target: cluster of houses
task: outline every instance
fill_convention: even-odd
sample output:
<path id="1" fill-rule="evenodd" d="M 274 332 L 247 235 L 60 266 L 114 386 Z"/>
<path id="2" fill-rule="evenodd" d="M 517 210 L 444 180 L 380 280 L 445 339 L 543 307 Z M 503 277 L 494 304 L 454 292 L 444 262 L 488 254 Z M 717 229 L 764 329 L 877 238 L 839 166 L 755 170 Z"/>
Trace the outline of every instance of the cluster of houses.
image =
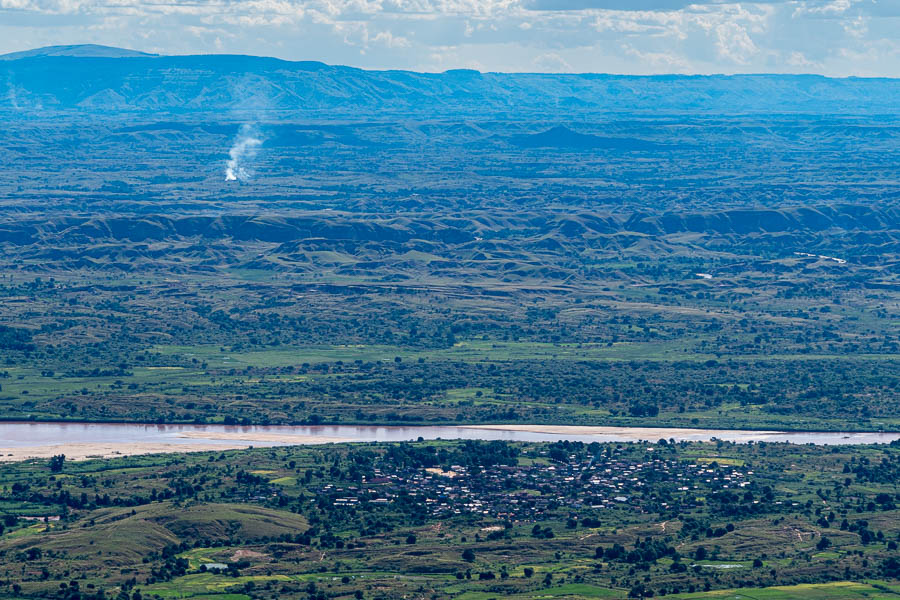
<path id="1" fill-rule="evenodd" d="M 514 520 L 538 518 L 542 512 L 567 508 L 573 510 L 626 508 L 632 511 L 655 511 L 696 506 L 709 493 L 719 490 L 739 491 L 751 485 L 753 471 L 734 465 L 721 465 L 713 461 L 696 462 L 645 455 L 640 459 L 615 452 L 592 458 L 569 456 L 564 460 L 549 460 L 544 452 L 538 452 L 535 457 L 520 461 L 520 465 L 470 468 L 455 464 L 448 468 L 392 469 L 384 464 L 360 484 L 346 485 L 331 483 L 320 486 L 318 493 L 329 497 L 334 506 L 389 505 L 402 495 L 420 500 L 427 508 L 430 515 L 437 517 L 469 513 Z"/>

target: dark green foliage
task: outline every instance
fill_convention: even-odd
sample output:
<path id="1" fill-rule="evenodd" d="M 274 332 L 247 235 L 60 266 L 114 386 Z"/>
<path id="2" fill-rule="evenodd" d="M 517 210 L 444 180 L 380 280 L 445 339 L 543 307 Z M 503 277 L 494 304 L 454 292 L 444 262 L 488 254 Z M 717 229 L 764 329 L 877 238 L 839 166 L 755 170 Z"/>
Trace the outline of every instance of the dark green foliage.
<path id="1" fill-rule="evenodd" d="M 55 455 L 49 460 L 49 465 L 51 472 L 57 473 L 62 471 L 65 461 L 65 455 L 61 454 L 59 455 Z"/>

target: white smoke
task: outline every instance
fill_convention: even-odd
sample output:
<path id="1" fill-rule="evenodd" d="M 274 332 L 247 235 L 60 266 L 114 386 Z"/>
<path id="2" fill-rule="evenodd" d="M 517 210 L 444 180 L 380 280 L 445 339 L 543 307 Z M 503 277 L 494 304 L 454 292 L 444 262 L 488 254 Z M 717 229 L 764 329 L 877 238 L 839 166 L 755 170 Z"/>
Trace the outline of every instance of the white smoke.
<path id="1" fill-rule="evenodd" d="M 246 181 L 252 177 L 252 171 L 245 165 L 255 157 L 262 142 L 254 127 L 248 124 L 243 124 L 240 129 L 234 143 L 229 151 L 229 158 L 226 164 L 225 175 L 226 181 Z"/>

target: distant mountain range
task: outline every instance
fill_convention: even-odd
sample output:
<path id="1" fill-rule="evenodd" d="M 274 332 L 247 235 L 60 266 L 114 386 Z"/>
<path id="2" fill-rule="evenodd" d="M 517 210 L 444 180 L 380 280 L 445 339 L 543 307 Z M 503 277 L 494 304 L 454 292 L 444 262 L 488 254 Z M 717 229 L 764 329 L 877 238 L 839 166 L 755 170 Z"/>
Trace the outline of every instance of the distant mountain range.
<path id="1" fill-rule="evenodd" d="M 159 55 L 131 50 L 92 44 L 84 44 L 80 45 L 64 45 L 50 46 L 24 51 L 16 52 L 0 55 L 0 60 L 5 61 L 17 60 L 25 58 L 48 57 L 88 57 L 115 58 L 138 57 L 151 57 Z"/>
<path id="2" fill-rule="evenodd" d="M 29 113 L 53 111 L 106 112 L 231 113 L 281 111 L 324 116 L 358 115 L 360 111 L 432 115 L 510 115 L 531 114 L 576 115 L 608 112 L 729 114 L 746 113 L 872 114 L 900 112 L 900 79 L 834 79 L 811 75 L 684 76 L 680 75 L 640 76 L 589 74 L 483 73 L 464 69 L 431 74 L 405 71 L 370 71 L 315 62 L 292 62 L 271 58 L 232 55 L 160 56 L 101 46 L 55 46 L 0 56 L 0 110 Z"/>

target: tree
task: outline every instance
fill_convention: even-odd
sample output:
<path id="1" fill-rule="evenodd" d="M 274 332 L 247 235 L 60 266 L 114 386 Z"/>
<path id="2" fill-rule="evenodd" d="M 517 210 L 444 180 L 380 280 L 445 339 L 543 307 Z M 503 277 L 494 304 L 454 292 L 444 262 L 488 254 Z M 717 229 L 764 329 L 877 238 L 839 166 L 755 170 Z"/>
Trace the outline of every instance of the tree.
<path id="1" fill-rule="evenodd" d="M 65 456 L 66 455 L 62 454 L 52 456 L 49 463 L 50 470 L 55 473 L 62 472 L 65 460 Z"/>
<path id="2" fill-rule="evenodd" d="M 829 538 L 823 535 L 817 544 L 816 548 L 821 551 L 831 546 L 831 542 Z"/>
<path id="3" fill-rule="evenodd" d="M 892 579 L 900 577 L 900 561 L 895 557 L 890 557 L 882 563 L 881 567 L 883 575 Z"/>
<path id="4" fill-rule="evenodd" d="M 416 543 L 417 539 L 415 535 L 411 534 L 406 538 L 406 543 L 411 545 Z"/>
<path id="5" fill-rule="evenodd" d="M 462 559 L 467 562 L 474 562 L 475 558 L 475 552 L 471 549 L 467 549 L 462 552 Z"/>
<path id="6" fill-rule="evenodd" d="M 630 598 L 643 598 L 647 595 L 647 591 L 643 584 L 639 583 L 634 586 L 630 589 L 628 596 Z"/>

